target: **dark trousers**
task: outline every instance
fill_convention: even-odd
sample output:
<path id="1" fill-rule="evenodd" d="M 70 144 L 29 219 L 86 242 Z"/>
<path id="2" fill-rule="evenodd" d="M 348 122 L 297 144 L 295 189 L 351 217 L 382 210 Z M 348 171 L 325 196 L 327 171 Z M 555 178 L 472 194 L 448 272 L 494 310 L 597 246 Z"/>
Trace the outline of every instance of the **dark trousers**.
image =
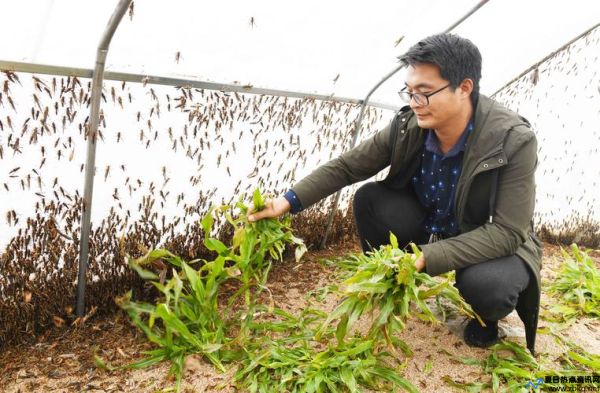
<path id="1" fill-rule="evenodd" d="M 400 191 L 394 191 L 379 183 L 369 182 L 360 187 L 354 195 L 353 206 L 355 220 L 362 248 L 365 252 L 384 244 L 389 244 L 389 234 L 390 230 L 397 237 L 399 246 L 404 248 L 411 242 L 423 244 L 428 242 L 429 235 L 424 229 L 424 221 L 428 212 L 420 203 L 412 188 Z M 457 270 L 455 285 L 463 297 L 482 318 L 493 321 L 503 318 L 515 309 L 520 293 L 527 287 L 530 277 L 524 261 L 516 255 L 512 255 L 474 264 Z"/>

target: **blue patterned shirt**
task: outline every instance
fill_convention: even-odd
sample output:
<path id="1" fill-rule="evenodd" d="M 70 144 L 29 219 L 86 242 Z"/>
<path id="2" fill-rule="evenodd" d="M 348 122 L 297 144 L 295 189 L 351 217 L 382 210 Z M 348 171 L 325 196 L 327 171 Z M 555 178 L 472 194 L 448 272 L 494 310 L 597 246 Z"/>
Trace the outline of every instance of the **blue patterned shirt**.
<path id="1" fill-rule="evenodd" d="M 428 211 L 425 223 L 425 231 L 431 234 L 439 233 L 447 237 L 456 236 L 459 232 L 458 223 L 456 219 L 453 204 L 455 197 L 456 187 L 462 168 L 463 157 L 467 139 L 473 128 L 472 120 L 467 126 L 454 146 L 444 155 L 440 149 L 438 138 L 433 130 L 427 130 L 427 135 L 422 155 L 422 162 L 420 171 L 413 176 L 412 181 L 414 189 L 421 203 Z"/>

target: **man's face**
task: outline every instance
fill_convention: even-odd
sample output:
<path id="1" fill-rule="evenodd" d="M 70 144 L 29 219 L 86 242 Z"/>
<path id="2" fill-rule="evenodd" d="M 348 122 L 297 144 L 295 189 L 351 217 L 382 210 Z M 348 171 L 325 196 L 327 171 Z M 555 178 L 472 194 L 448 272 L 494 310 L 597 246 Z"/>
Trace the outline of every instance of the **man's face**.
<path id="1" fill-rule="evenodd" d="M 416 103 L 414 99 L 411 99 L 410 105 L 417 117 L 417 122 L 420 127 L 426 129 L 436 129 L 441 128 L 458 115 L 459 115 L 464 105 L 469 103 L 469 92 L 465 92 L 461 85 L 454 90 L 450 86 L 429 97 L 429 104 L 421 105 Z M 416 93 L 428 94 L 440 89 L 449 84 L 449 82 L 441 77 L 438 67 L 432 64 L 423 63 L 413 66 L 409 66 L 405 83 L 407 92 Z"/>

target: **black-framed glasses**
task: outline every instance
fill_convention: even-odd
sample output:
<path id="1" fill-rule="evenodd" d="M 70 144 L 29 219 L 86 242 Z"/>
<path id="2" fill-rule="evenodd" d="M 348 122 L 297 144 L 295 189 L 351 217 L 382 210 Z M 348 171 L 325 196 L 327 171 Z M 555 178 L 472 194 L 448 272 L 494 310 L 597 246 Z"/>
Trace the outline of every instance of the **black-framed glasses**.
<path id="1" fill-rule="evenodd" d="M 429 97 L 430 97 L 439 92 L 450 86 L 450 83 L 445 86 L 433 92 L 427 94 L 419 93 L 412 93 L 405 90 L 408 87 L 405 87 L 400 91 L 398 93 L 402 100 L 406 102 L 406 103 L 410 103 L 411 99 L 414 99 L 417 104 L 423 106 L 429 105 Z"/>

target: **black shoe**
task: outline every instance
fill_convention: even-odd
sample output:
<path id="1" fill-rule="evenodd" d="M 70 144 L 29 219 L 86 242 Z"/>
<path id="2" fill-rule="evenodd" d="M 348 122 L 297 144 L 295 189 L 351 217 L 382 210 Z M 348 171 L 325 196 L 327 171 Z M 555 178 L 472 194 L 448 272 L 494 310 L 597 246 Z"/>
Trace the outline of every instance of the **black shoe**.
<path id="1" fill-rule="evenodd" d="M 477 319 L 471 319 L 467 324 L 464 333 L 464 341 L 470 346 L 486 348 L 498 342 L 499 342 L 498 331 L 498 321 L 483 320 L 487 327 L 482 326 Z"/>

